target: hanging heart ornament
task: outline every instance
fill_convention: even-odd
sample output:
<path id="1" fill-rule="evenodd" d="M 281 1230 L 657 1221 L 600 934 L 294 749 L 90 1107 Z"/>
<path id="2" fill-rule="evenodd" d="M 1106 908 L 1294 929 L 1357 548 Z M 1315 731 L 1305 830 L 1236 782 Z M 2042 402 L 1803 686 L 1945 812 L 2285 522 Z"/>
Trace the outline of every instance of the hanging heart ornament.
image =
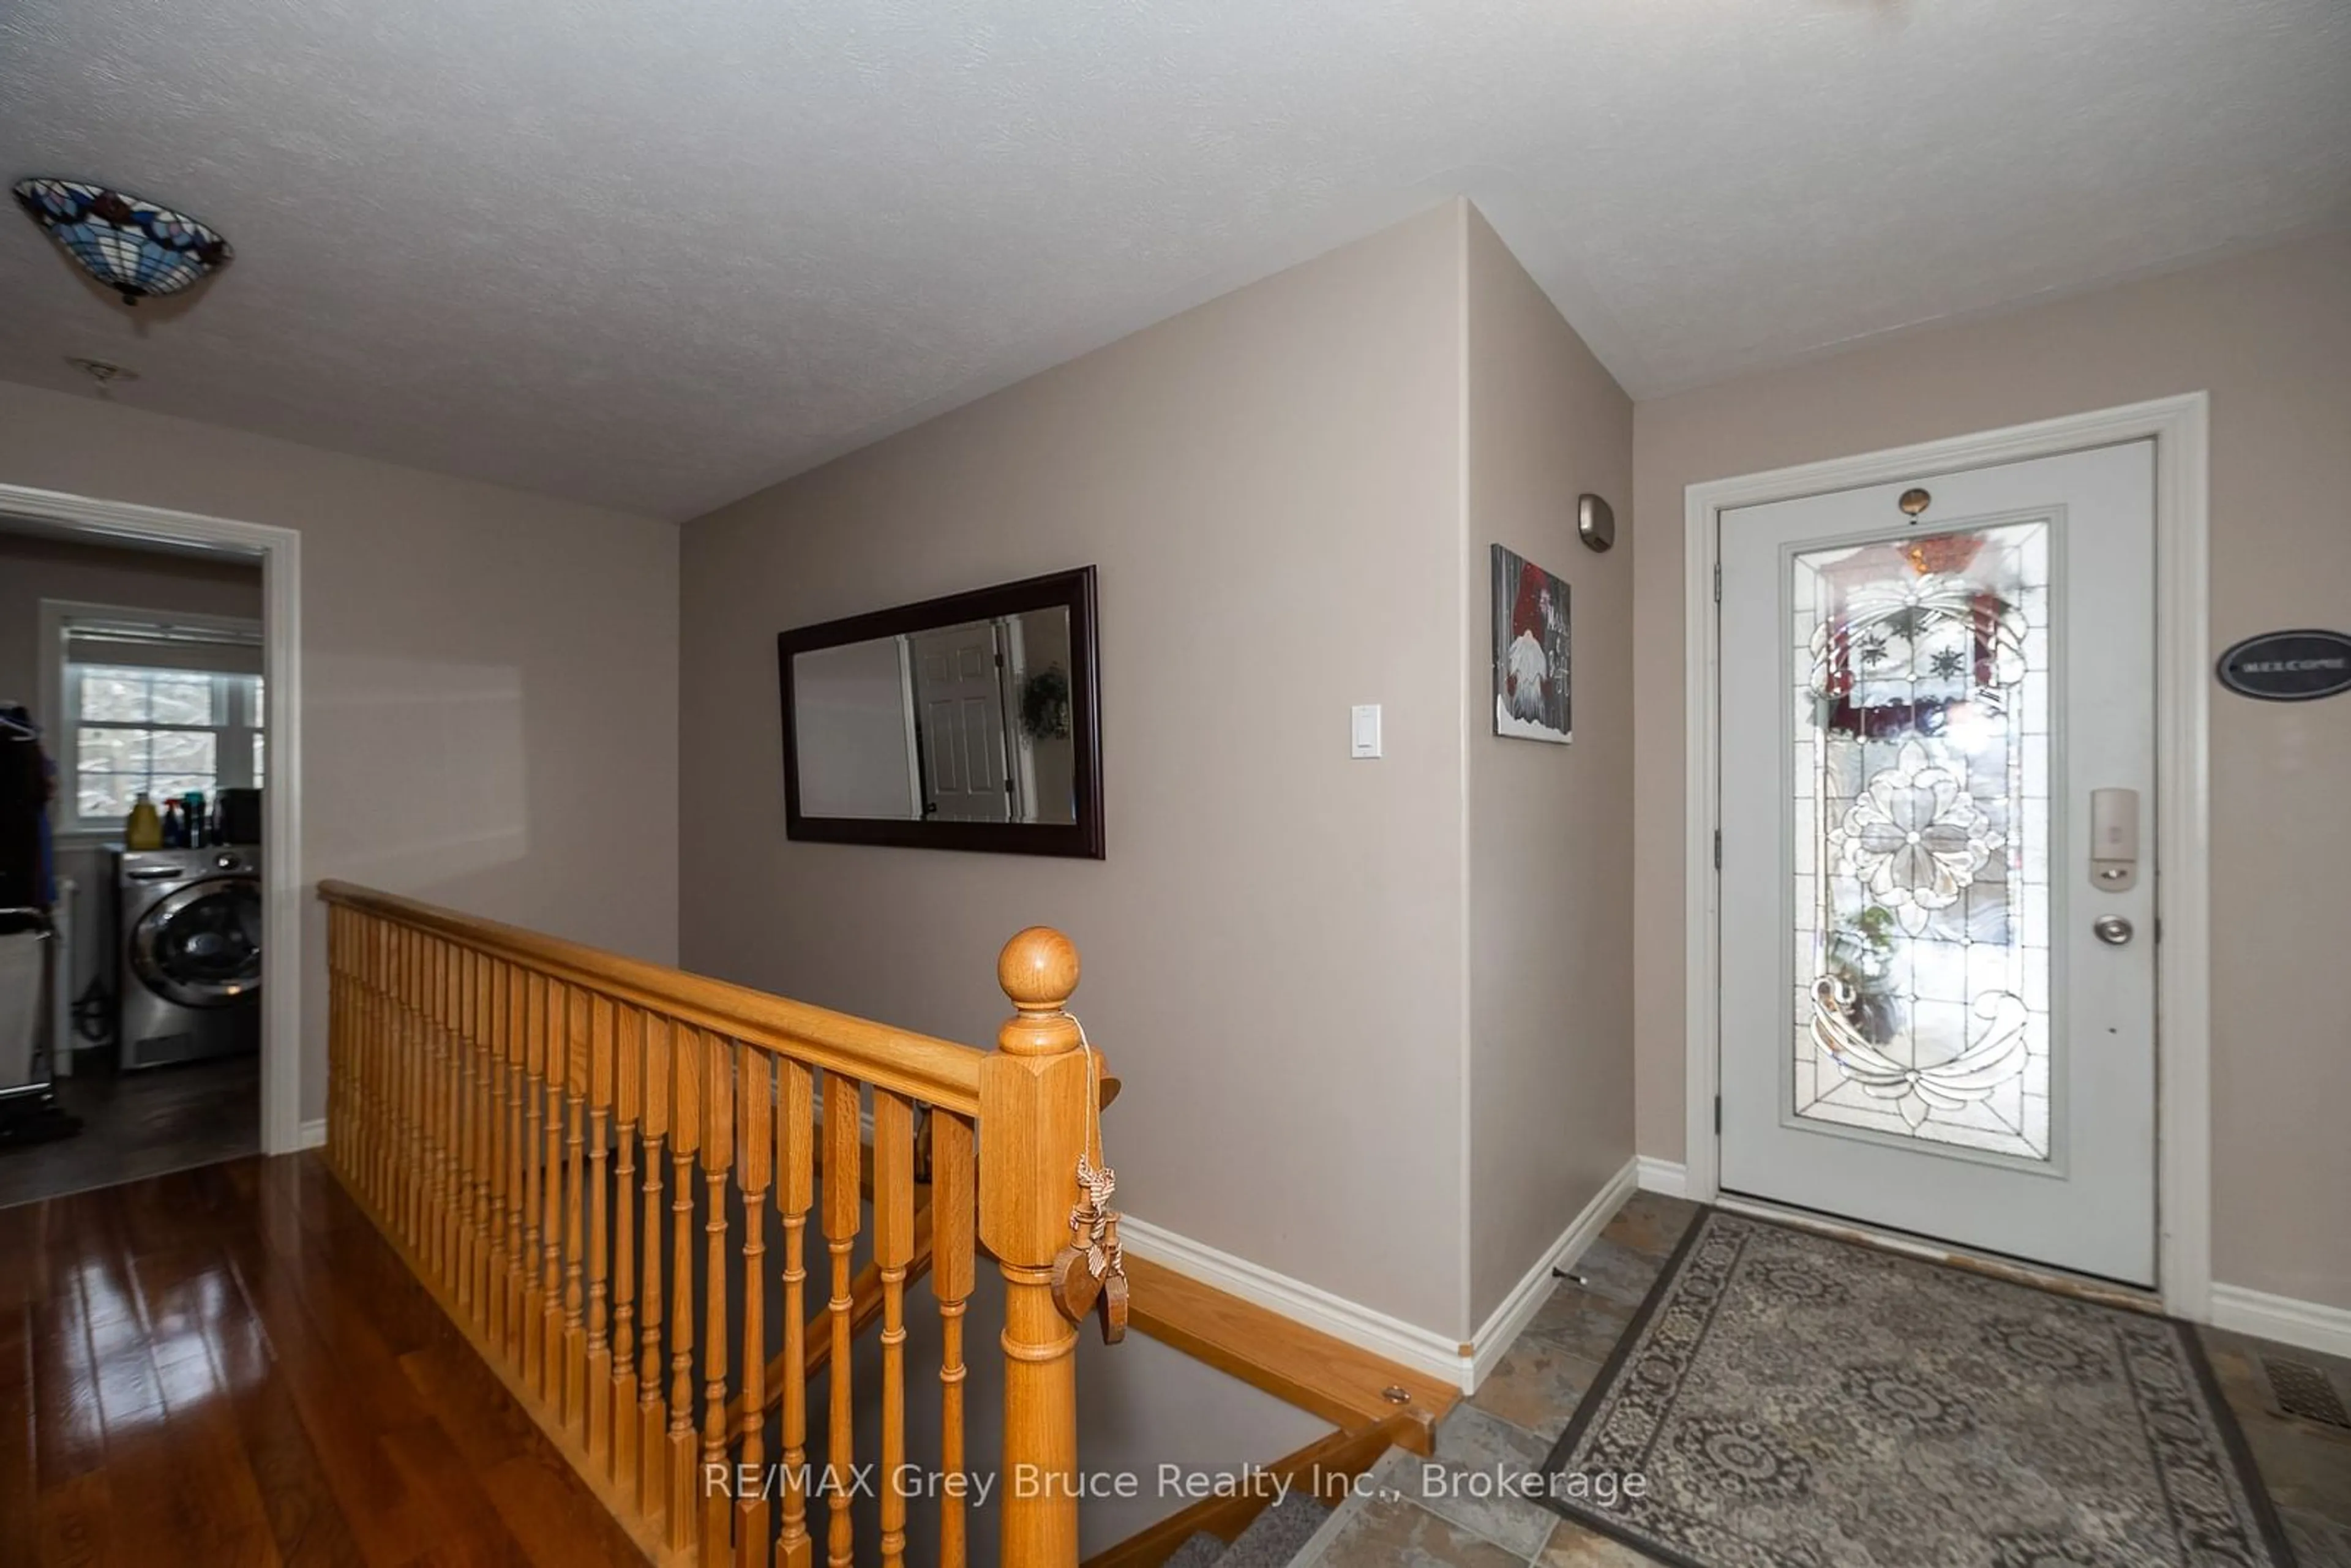
<path id="1" fill-rule="evenodd" d="M 1101 1151 L 1099 1084 L 1093 1081 L 1099 1060 L 1081 1030 L 1081 1047 L 1089 1053 L 1089 1148 L 1081 1152 L 1075 1174 L 1082 1195 L 1071 1207 L 1070 1220 L 1072 1239 L 1057 1253 L 1052 1269 L 1051 1291 L 1058 1308 L 1074 1323 L 1092 1313 L 1099 1313 L 1104 1343 L 1116 1344 L 1123 1338 L 1128 1316 L 1128 1287 L 1117 1230 L 1119 1215 L 1109 1204 L 1117 1182 L 1114 1170 L 1089 1156 Z"/>

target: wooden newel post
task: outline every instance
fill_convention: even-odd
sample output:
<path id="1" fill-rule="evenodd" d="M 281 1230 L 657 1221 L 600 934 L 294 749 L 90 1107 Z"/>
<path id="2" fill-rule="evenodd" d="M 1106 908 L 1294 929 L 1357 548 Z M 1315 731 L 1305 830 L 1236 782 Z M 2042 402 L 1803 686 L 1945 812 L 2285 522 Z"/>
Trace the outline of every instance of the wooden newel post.
<path id="1" fill-rule="evenodd" d="M 999 1261 L 1005 1283 L 1003 1474 L 1001 1479 L 1001 1562 L 1027 1568 L 1073 1568 L 1077 1562 L 1075 1352 L 1077 1327 L 1060 1312 L 1052 1293 L 1052 1261 L 1070 1236 L 1070 1212 L 1079 1195 L 1075 1170 L 1084 1145 L 1089 1071 L 1077 1023 L 1062 1010 L 1081 975 L 1078 953 L 1066 936 L 1047 927 L 1030 927 L 1009 940 L 999 956 L 998 978 L 1017 1011 L 999 1030 L 998 1049 L 981 1066 L 977 1160 L 980 1238 Z"/>

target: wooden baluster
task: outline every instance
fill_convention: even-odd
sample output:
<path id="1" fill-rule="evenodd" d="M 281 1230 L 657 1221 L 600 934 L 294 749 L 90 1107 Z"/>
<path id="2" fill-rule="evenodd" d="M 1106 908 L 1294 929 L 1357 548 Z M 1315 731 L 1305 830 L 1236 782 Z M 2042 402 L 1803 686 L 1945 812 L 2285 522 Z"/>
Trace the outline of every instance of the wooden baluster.
<path id="1" fill-rule="evenodd" d="M 452 1315 L 463 1322 L 466 1310 L 465 1292 L 466 1263 L 464 1246 L 465 1181 L 461 1048 L 452 995 L 457 954 L 451 943 L 434 940 L 429 1005 L 434 1020 L 437 1045 L 438 1118 L 441 1134 L 442 1167 L 439 1221 L 436 1237 L 444 1290 L 456 1306 Z"/>
<path id="2" fill-rule="evenodd" d="M 734 1042 L 719 1035 L 705 1032 L 703 1167 L 705 1180 L 705 1234 L 707 1245 L 704 1295 L 707 1317 L 704 1339 L 705 1399 L 700 1491 L 703 1512 L 701 1544 L 705 1568 L 713 1568 L 727 1561 L 729 1503 L 726 1490 L 708 1484 L 713 1465 L 724 1470 L 727 1427 L 726 1416 L 728 1362 L 726 1327 L 727 1270 L 726 1184 L 733 1162 Z"/>
<path id="3" fill-rule="evenodd" d="M 904 1296 L 907 1269 L 913 1255 L 914 1119 L 912 1103 L 905 1096 L 876 1088 L 874 1098 L 874 1261 L 878 1267 L 883 1291 L 881 1449 L 880 1547 L 883 1568 L 904 1568 L 907 1499 L 901 1481 L 906 1448 Z"/>
<path id="4" fill-rule="evenodd" d="M 941 1473 L 950 1479 L 963 1474 L 966 1461 L 964 1322 L 975 1281 L 976 1199 L 973 1127 L 967 1120 L 945 1112 L 934 1112 L 930 1121 L 933 1141 L 933 1292 L 937 1302 L 942 1329 L 941 1386 L 942 1412 Z M 939 1568 L 966 1568 L 968 1549 L 966 1505 L 950 1480 L 940 1500 Z"/>
<path id="5" fill-rule="evenodd" d="M 392 1075 L 393 1020 L 389 997 L 393 956 L 392 929 L 388 923 L 370 915 L 370 988 L 369 1060 L 365 1071 L 371 1108 L 367 1125 L 370 1206 L 388 1223 L 393 1217 L 392 1174 L 395 1137 L 395 1104 Z"/>
<path id="6" fill-rule="evenodd" d="M 528 1366 L 525 1346 L 525 1279 L 530 1257 L 526 1250 L 530 1195 L 526 1187 L 530 1145 L 527 1128 L 528 982 L 525 972 L 512 964 L 500 963 L 505 1018 L 502 1040 L 506 1059 L 507 1210 L 504 1220 L 507 1230 L 506 1352 L 509 1364 Z"/>
<path id="7" fill-rule="evenodd" d="M 356 911 L 336 905 L 333 912 L 343 920 L 349 988 L 345 1005 L 345 1020 L 350 1032 L 343 1064 L 346 1076 L 343 1096 L 344 1129 L 337 1144 L 340 1151 L 337 1166 L 350 1190 L 364 1201 L 366 1187 L 364 1148 L 364 1121 L 366 1111 L 364 1075 L 367 1028 L 366 975 L 368 945 L 365 918 Z"/>
<path id="8" fill-rule="evenodd" d="M 450 943 L 434 942 L 433 988 L 429 998 L 435 1027 L 441 1165 L 437 1243 L 444 1290 L 458 1300 L 462 1315 L 464 1184 L 460 1049 L 451 999 L 455 953 Z"/>
<path id="9" fill-rule="evenodd" d="M 411 1195 L 417 1170 L 410 1086 L 415 1059 L 403 993 L 410 965 L 410 938 L 405 929 L 387 921 L 384 925 L 382 1017 L 383 1048 L 381 1070 L 387 1111 L 382 1164 L 382 1211 L 393 1235 L 404 1244 L 413 1236 L 409 1228 Z"/>
<path id="10" fill-rule="evenodd" d="M 565 987 L 550 978 L 545 983 L 545 1005 L 541 1026 L 546 1039 L 546 1101 L 541 1175 L 542 1204 L 540 1328 L 542 1360 L 536 1372 L 541 1396 L 559 1418 L 563 1392 L 563 1300 L 561 1258 L 564 1155 L 562 1110 L 569 1069 L 568 1003 Z"/>
<path id="11" fill-rule="evenodd" d="M 616 1014 L 612 1111 L 616 1124 L 615 1238 L 612 1268 L 613 1304 L 608 1402 L 612 1436 L 606 1475 L 624 1490 L 635 1487 L 638 1425 L 635 1323 L 635 1163 L 636 1126 L 642 1095 L 643 1012 L 633 1007 L 621 1007 Z"/>
<path id="12" fill-rule="evenodd" d="M 493 999 L 488 958 L 478 951 L 468 951 L 466 971 L 468 1003 L 466 1009 L 473 1061 L 475 1290 L 475 1317 L 486 1336 L 492 1334 L 496 1282 L 493 1240 L 495 1181 L 501 1169 L 495 1153 L 494 1132 L 498 1121 L 495 1087 L 492 1019 Z"/>
<path id="13" fill-rule="evenodd" d="M 776 1189 L 784 1238 L 782 1389 L 780 1438 L 784 1489 L 780 1534 L 776 1552 L 776 1568 L 812 1568 L 813 1544 L 807 1521 L 805 1233 L 808 1215 L 813 1201 L 814 1076 L 807 1066 L 787 1058 L 778 1062 L 780 1079 L 777 1101 L 777 1151 L 780 1167 Z"/>
<path id="14" fill-rule="evenodd" d="M 381 1104 L 373 1093 L 372 1069 L 376 1050 L 377 1002 L 375 964 L 379 945 L 373 919 L 356 911 L 347 911 L 351 936 L 353 974 L 351 1013 L 353 1037 L 350 1064 L 352 1078 L 348 1105 L 351 1124 L 348 1144 L 349 1170 L 352 1189 L 371 1208 L 375 1204 L 374 1117 Z"/>
<path id="15" fill-rule="evenodd" d="M 372 998 L 370 988 L 373 940 L 370 919 L 355 910 L 342 909 L 348 934 L 351 987 L 347 1007 L 351 1037 L 346 1062 L 350 1077 L 344 1099 L 348 1126 L 343 1137 L 341 1164 L 351 1190 L 364 1201 L 371 1201 L 369 1184 L 371 1174 L 369 1132 L 370 1105 L 368 1067 L 371 1043 Z"/>
<path id="16" fill-rule="evenodd" d="M 375 964 L 379 945 L 372 917 L 350 910 L 354 964 L 352 1081 L 350 1109 L 352 1120 L 350 1152 L 352 1188 L 371 1208 L 374 1207 L 375 1145 L 374 1116 L 381 1106 L 373 1092 L 372 1068 L 376 1051 L 377 1002 Z"/>
<path id="17" fill-rule="evenodd" d="M 375 1109 L 370 1073 L 374 1048 L 375 1005 L 373 963 L 377 946 L 371 918 L 355 911 L 345 910 L 350 936 L 352 975 L 350 1010 L 352 1040 L 350 1060 L 351 1080 L 346 1103 L 350 1124 L 346 1142 L 346 1161 L 352 1191 L 372 1207 L 373 1149 L 371 1117 Z"/>
<path id="18" fill-rule="evenodd" d="M 769 1538 L 763 1434 L 765 1416 L 764 1262 L 767 1195 L 772 1174 L 772 1058 L 763 1051 L 737 1043 L 736 1170 L 747 1222 L 741 1250 L 745 1280 L 739 1466 L 743 1474 L 757 1479 L 736 1500 L 736 1560 L 740 1568 L 769 1568 Z"/>
<path id="19" fill-rule="evenodd" d="M 368 1112 L 365 1074 L 369 1029 L 368 966 L 371 945 L 366 918 L 354 910 L 338 907 L 345 925 L 346 961 L 350 967 L 345 1017 L 350 1033 L 343 1067 L 348 1075 L 343 1099 L 345 1127 L 340 1138 L 338 1164 L 350 1190 L 365 1202 L 367 1192 L 366 1119 Z"/>
<path id="20" fill-rule="evenodd" d="M 668 1542 L 674 1550 L 693 1543 L 700 1516 L 695 1502 L 695 1459 L 691 1371 L 694 1339 L 694 1264 L 691 1219 L 693 1164 L 699 1147 L 703 1116 L 702 1075 L 704 1054 L 699 1030 L 679 1023 L 673 1030 L 670 1053 L 673 1079 L 671 1113 L 672 1197 L 672 1276 L 670 1422 L 666 1437 L 668 1486 Z"/>
<path id="21" fill-rule="evenodd" d="M 387 920 L 381 924 L 380 1021 L 381 1048 L 379 1072 L 384 1107 L 381 1156 L 381 1210 L 393 1235 L 405 1239 L 405 1179 L 413 1171 L 406 1120 L 406 1075 L 411 1058 L 405 1043 L 406 1019 L 399 991 L 405 969 L 406 944 L 402 930 Z"/>
<path id="22" fill-rule="evenodd" d="M 533 971 L 520 975 L 524 1018 L 521 1043 L 525 1065 L 525 1131 L 520 1149 L 524 1168 L 522 1216 L 524 1238 L 517 1266 L 522 1278 L 521 1364 L 525 1385 L 544 1394 L 542 1372 L 545 1363 L 543 1260 L 546 1168 L 543 1131 L 546 1099 L 547 1038 L 545 1029 L 546 977 Z"/>
<path id="23" fill-rule="evenodd" d="M 392 1080 L 393 1011 L 390 999 L 394 948 L 390 923 L 370 916 L 368 920 L 368 1008 L 366 1063 L 361 1073 L 370 1107 L 365 1121 L 367 1190 L 371 1206 L 381 1218 L 388 1222 L 392 1217 L 392 1176 L 395 1139 L 395 1104 Z"/>
<path id="24" fill-rule="evenodd" d="M 328 1134 L 325 1148 L 329 1164 L 349 1182 L 351 1178 L 348 1162 L 349 1113 L 345 1103 L 350 1083 L 351 1026 L 350 1018 L 352 981 L 349 970 L 352 958 L 344 909 L 330 906 L 328 912 L 329 991 Z"/>
<path id="25" fill-rule="evenodd" d="M 577 1432 L 584 1427 L 586 1376 L 585 1300 L 583 1280 L 585 1207 L 584 1197 L 585 1104 L 590 1069 L 589 994 L 579 988 L 568 988 L 568 1004 L 562 1014 L 566 1041 L 567 1175 L 562 1354 L 562 1420 Z"/>
<path id="26" fill-rule="evenodd" d="M 455 1048 L 448 1014 L 446 991 L 450 953 L 448 944 L 435 938 L 428 940 L 423 1004 L 431 1043 L 431 1119 L 434 1154 L 434 1166 L 430 1256 L 441 1289 L 454 1295 L 458 1271 L 456 1254 L 456 1117 Z"/>
<path id="27" fill-rule="evenodd" d="M 423 1006 L 429 957 L 427 938 L 420 932 L 403 928 L 404 970 L 400 1000 L 403 1014 L 407 1080 L 406 1110 L 414 1153 L 406 1203 L 409 1219 L 403 1239 L 429 1278 L 434 1156 L 430 1107 L 434 1078 L 430 1069 L 432 1041 Z"/>
<path id="28" fill-rule="evenodd" d="M 643 1121 L 644 1145 L 643 1324 L 638 1388 L 638 1508 L 651 1519 L 660 1519 L 666 1504 L 664 1435 L 668 1416 L 663 1394 L 661 1354 L 664 1306 L 662 1229 L 663 1157 L 672 1086 L 670 1060 L 672 1024 L 663 1017 L 649 1015 L 643 1019 Z"/>
<path id="29" fill-rule="evenodd" d="M 1060 1312 L 1051 1290 L 1053 1258 L 1069 1237 L 1069 1212 L 1077 1197 L 1076 1165 L 1084 1145 L 1090 1076 L 1076 1022 L 1062 1010 L 1081 972 L 1075 947 L 1060 933 L 1036 926 L 1015 936 L 999 956 L 998 980 L 1017 1012 L 999 1028 L 998 1050 L 982 1061 L 978 1158 L 980 1239 L 998 1258 L 1005 1283 L 1003 1474 L 1032 1478 L 1029 1487 L 1006 1486 L 1000 1522 L 1002 1563 L 1028 1568 L 1075 1568 L 1077 1549 L 1074 1326 Z"/>
<path id="30" fill-rule="evenodd" d="M 589 1050 L 589 1171 L 590 1222 L 587 1333 L 585 1355 L 586 1394 L 586 1448 L 594 1468 L 605 1469 L 610 1460 L 611 1355 L 609 1343 L 608 1299 L 609 1227 L 606 1175 L 608 1119 L 611 1103 L 614 1044 L 614 1003 L 601 996 L 590 998 Z"/>
<path id="31" fill-rule="evenodd" d="M 449 946 L 449 1096 L 457 1109 L 451 1121 L 456 1128 L 456 1249 L 458 1253 L 457 1301 L 476 1324 L 486 1321 L 477 1280 L 482 1270 L 482 1160 L 477 1153 L 482 1138 L 482 1102 L 474 1092 L 480 1076 L 475 1058 L 482 1043 L 473 1029 L 473 949 Z"/>
<path id="32" fill-rule="evenodd" d="M 405 1207 L 408 1218 L 403 1239 L 421 1262 L 425 1260 L 432 1164 L 428 1105 L 430 1039 L 417 999 L 423 995 L 426 942 L 421 932 L 402 930 L 405 949 L 402 993 L 406 1082 L 404 1092 L 412 1153 Z"/>
<path id="33" fill-rule="evenodd" d="M 475 1287 L 480 1254 L 476 1186 L 482 1167 L 475 1154 L 479 1124 L 479 1103 L 474 1093 L 475 1041 L 474 1038 L 470 951 L 452 945 L 446 949 L 445 985 L 452 1061 L 450 1079 L 455 1138 L 455 1212 L 451 1219 L 455 1238 L 456 1274 L 455 1295 L 460 1313 L 482 1320 L 483 1303 Z"/>
<path id="34" fill-rule="evenodd" d="M 378 946 L 373 919 L 356 911 L 348 911 L 352 938 L 353 966 L 351 1084 L 349 1107 L 351 1117 L 349 1153 L 351 1188 L 371 1208 L 374 1205 L 374 1115 L 379 1103 L 373 1096 L 371 1072 L 375 1050 L 376 1002 L 374 965 Z"/>
<path id="35" fill-rule="evenodd" d="M 489 1173 L 484 1221 L 488 1241 L 484 1287 L 488 1299 L 486 1341 L 498 1356 L 510 1361 L 512 1353 L 507 1338 L 509 1322 L 507 1293 L 508 1226 L 512 1197 L 507 1185 L 509 1140 L 504 965 L 486 955 L 480 956 L 479 986 L 483 1013 L 484 1099 Z"/>
<path id="36" fill-rule="evenodd" d="M 409 1116 L 416 1129 L 416 1171 L 409 1196 L 409 1247 L 428 1270 L 433 1265 L 433 1175 L 438 1168 L 433 1138 L 433 1102 L 437 1080 L 433 1070 L 433 1022 L 425 1012 L 425 988 L 433 969 L 433 945 L 423 931 L 409 931 L 409 978 L 403 1001 L 409 1014 Z"/>
<path id="37" fill-rule="evenodd" d="M 348 1038 L 344 1007 L 346 949 L 341 909 L 330 906 L 327 913 L 329 986 L 329 1022 L 328 1040 L 329 1082 L 326 1156 L 331 1168 L 341 1170 L 340 1138 L 344 1122 L 340 1094 L 348 1081 L 348 1065 L 344 1059 Z M 57 1049 L 68 1049 L 65 1041 L 58 1041 Z"/>
<path id="38" fill-rule="evenodd" d="M 826 1467 L 830 1497 L 829 1563 L 836 1568 L 850 1568 L 853 1554 L 851 1484 L 854 1461 L 851 1356 L 852 1309 L 851 1256 L 862 1220 L 861 1175 L 862 1160 L 860 1084 L 830 1069 L 824 1074 L 824 1229 L 831 1261 L 830 1393 L 830 1431 Z"/>
<path id="39" fill-rule="evenodd" d="M 385 943 L 382 925 L 371 915 L 361 915 L 360 925 L 364 936 L 363 973 L 364 999 L 360 1072 L 361 1092 L 360 1145 L 361 1190 L 369 1207 L 380 1216 L 384 1211 L 381 1180 L 382 1130 L 387 1103 L 379 1071 L 383 1056 L 382 962 Z"/>
<path id="40" fill-rule="evenodd" d="M 350 1165 L 343 1146 L 350 1136 L 350 1115 L 343 1108 L 343 1096 L 350 1092 L 350 937 L 346 930 L 346 910 L 327 909 L 327 1163 L 343 1176 L 343 1180 L 350 1180 Z"/>
<path id="41" fill-rule="evenodd" d="M 413 962 L 413 940 L 406 928 L 387 923 L 385 967 L 387 1103 L 391 1108 L 386 1156 L 386 1216 L 395 1238 L 404 1245 L 413 1241 L 413 1194 L 422 1151 L 413 1111 L 412 1082 L 416 1061 L 406 999 Z"/>

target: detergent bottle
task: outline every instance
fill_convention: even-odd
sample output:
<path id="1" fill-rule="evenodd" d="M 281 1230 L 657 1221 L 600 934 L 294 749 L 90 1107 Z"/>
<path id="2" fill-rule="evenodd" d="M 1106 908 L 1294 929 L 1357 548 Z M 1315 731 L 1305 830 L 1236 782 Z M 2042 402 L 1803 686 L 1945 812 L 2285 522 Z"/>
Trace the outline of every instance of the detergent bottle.
<path id="1" fill-rule="evenodd" d="M 162 848 L 163 839 L 161 818 L 148 793 L 142 790 L 139 792 L 126 821 L 125 844 L 130 851 L 150 851 Z"/>

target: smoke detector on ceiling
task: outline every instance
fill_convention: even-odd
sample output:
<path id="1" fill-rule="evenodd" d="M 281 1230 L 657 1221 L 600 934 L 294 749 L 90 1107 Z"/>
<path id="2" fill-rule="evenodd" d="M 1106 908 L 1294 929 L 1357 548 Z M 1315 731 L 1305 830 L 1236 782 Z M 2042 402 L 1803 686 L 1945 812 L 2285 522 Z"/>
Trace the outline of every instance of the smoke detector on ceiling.
<path id="1" fill-rule="evenodd" d="M 68 356 L 66 361 L 68 364 L 88 375 L 96 384 L 98 395 L 103 398 L 110 397 L 112 386 L 139 380 L 139 372 L 115 363 L 94 359 Z"/>

